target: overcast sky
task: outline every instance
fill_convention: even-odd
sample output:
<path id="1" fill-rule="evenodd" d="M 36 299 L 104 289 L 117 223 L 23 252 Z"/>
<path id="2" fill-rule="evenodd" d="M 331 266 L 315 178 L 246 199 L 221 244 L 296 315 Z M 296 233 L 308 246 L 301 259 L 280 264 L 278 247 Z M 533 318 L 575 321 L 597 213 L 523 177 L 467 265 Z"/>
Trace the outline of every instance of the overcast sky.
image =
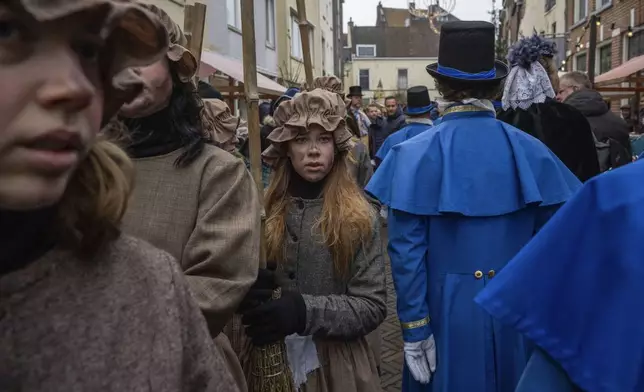
<path id="1" fill-rule="evenodd" d="M 379 0 L 345 0 L 343 12 L 344 14 L 344 29 L 346 30 L 348 19 L 352 18 L 355 24 L 359 26 L 370 26 L 375 25 L 376 17 L 376 8 Z M 492 0 L 440 0 L 440 5 L 454 1 L 456 5 L 453 12 L 454 15 L 462 20 L 482 20 L 489 21 L 491 16 L 487 13 L 492 7 Z M 397 8 L 407 8 L 408 0 L 380 0 L 384 7 Z M 416 8 L 420 8 L 434 2 L 436 0 L 416 0 Z M 496 0 L 498 8 L 501 6 L 502 0 Z"/>

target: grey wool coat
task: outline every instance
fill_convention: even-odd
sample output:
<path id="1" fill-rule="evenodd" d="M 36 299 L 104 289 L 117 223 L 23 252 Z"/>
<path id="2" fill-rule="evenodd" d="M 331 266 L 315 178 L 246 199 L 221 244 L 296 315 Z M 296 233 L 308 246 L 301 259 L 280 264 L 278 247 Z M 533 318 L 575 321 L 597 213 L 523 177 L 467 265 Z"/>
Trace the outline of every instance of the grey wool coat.
<path id="1" fill-rule="evenodd" d="M 286 220 L 287 232 L 285 247 L 286 260 L 279 267 L 289 279 L 290 289 L 302 292 L 307 311 L 306 327 L 302 335 L 312 335 L 316 344 L 320 361 L 322 367 L 310 375 L 302 391 L 372 392 L 381 390 L 373 353 L 365 337 L 377 328 L 386 317 L 386 301 L 385 270 L 379 224 L 374 216 L 371 236 L 358 251 L 346 277 L 340 279 L 335 272 L 332 255 L 328 247 L 324 244 L 321 231 L 315 223 L 321 215 L 323 199 L 307 200 L 292 197 Z"/>

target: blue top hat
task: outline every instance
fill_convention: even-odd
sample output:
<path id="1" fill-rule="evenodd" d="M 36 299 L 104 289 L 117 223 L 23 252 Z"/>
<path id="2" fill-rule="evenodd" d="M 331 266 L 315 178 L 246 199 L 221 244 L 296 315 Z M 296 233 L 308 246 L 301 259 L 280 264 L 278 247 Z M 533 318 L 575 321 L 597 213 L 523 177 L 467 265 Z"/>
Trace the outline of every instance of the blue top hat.
<path id="1" fill-rule="evenodd" d="M 438 62 L 427 66 L 426 71 L 435 78 L 449 80 L 471 84 L 481 84 L 501 81 L 508 75 L 508 66 L 502 62 L 495 60 L 495 27 L 492 23 L 477 21 L 456 21 L 446 23 L 441 26 Z"/>
<path id="2" fill-rule="evenodd" d="M 430 99 L 428 91 L 425 86 L 415 86 L 407 89 L 407 106 L 404 111 L 404 114 L 411 116 L 417 116 L 425 114 L 430 112 L 434 107 Z"/>

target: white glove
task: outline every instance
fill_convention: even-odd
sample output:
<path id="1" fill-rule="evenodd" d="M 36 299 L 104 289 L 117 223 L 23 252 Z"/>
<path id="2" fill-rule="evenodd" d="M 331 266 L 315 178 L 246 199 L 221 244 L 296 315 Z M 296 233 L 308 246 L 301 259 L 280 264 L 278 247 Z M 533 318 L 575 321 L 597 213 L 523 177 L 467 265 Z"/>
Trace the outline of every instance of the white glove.
<path id="1" fill-rule="evenodd" d="M 422 341 L 410 343 L 404 342 L 404 353 L 405 361 L 414 379 L 422 384 L 428 384 L 431 380 L 432 373 L 436 371 L 436 346 L 433 334 L 427 339 Z"/>

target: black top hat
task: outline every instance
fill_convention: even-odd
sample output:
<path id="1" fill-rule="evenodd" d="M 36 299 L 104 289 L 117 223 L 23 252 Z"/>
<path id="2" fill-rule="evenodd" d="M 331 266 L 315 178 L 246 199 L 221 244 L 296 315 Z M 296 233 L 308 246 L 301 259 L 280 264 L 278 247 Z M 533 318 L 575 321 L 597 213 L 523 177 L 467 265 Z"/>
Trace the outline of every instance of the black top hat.
<path id="1" fill-rule="evenodd" d="M 415 86 L 407 89 L 407 106 L 404 111 L 405 114 L 411 116 L 417 116 L 428 113 L 432 110 L 433 106 L 429 96 L 428 89 L 424 86 Z"/>
<path id="2" fill-rule="evenodd" d="M 441 28 L 439 50 L 438 63 L 431 64 L 426 67 L 427 72 L 435 78 L 463 82 L 470 84 L 481 84 L 500 81 L 508 75 L 508 66 L 502 62 L 495 60 L 495 27 L 491 23 L 479 21 L 455 21 L 443 24 Z"/>
<path id="3" fill-rule="evenodd" d="M 359 86 L 352 86 L 350 87 L 349 88 L 349 92 L 347 95 L 347 97 L 358 96 L 363 96 L 361 87 Z"/>

